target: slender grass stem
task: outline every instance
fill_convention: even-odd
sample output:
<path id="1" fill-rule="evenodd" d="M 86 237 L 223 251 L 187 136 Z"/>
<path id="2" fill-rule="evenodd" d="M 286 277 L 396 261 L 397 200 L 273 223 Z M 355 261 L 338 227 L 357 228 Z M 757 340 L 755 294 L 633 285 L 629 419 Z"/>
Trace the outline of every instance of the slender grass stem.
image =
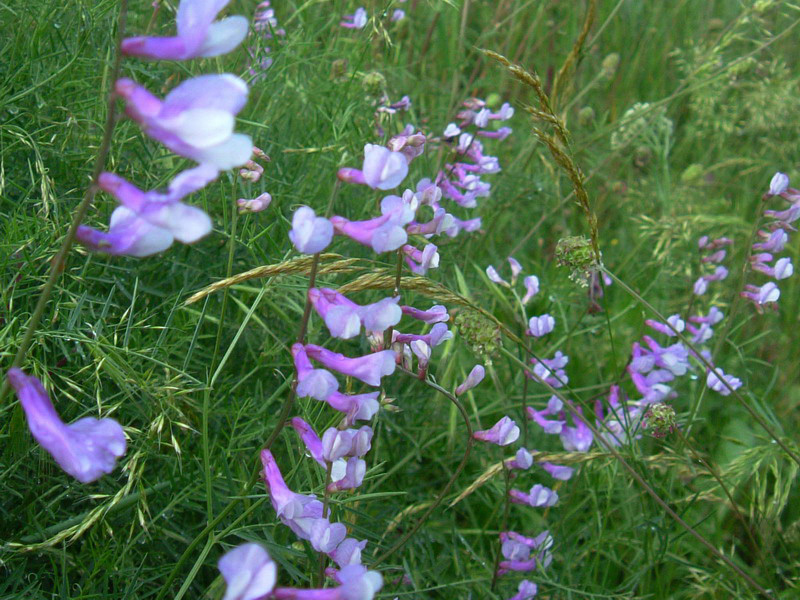
<path id="1" fill-rule="evenodd" d="M 20 368 L 24 362 L 40 322 L 58 278 L 65 269 L 67 256 L 74 242 L 77 229 L 83 221 L 99 189 L 97 183 L 98 178 L 104 167 L 109 153 L 116 119 L 116 95 L 113 89 L 114 83 L 119 77 L 122 59 L 121 44 L 126 29 L 127 17 L 127 0 L 120 0 L 115 56 L 111 72 L 111 89 L 108 96 L 106 120 L 90 183 L 81 202 L 75 210 L 72 221 L 58 251 L 52 260 L 48 278 L 42 289 L 28 325 L 10 367 Z M 8 380 L 4 378 L 0 390 L 0 402 L 2 402 L 10 387 Z"/>

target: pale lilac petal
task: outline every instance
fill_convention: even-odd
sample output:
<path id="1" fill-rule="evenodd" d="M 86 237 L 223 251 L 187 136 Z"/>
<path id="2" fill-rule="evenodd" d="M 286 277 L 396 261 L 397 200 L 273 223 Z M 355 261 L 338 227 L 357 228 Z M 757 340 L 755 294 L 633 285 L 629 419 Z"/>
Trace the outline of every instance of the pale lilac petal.
<path id="1" fill-rule="evenodd" d="M 226 54 L 236 48 L 244 39 L 247 35 L 249 28 L 249 22 L 245 17 L 237 15 L 226 18 L 212 24 L 208 27 L 206 36 L 202 44 L 198 50 L 196 56 L 201 57 L 212 57 Z"/>
<path id="2" fill-rule="evenodd" d="M 333 237 L 333 226 L 331 222 L 323 217 L 317 217 L 312 208 L 302 205 L 294 214 L 292 221 L 292 229 L 289 233 L 289 237 L 298 251 L 307 254 L 316 254 L 325 249 L 330 243 Z"/>
<path id="3" fill-rule="evenodd" d="M 115 468 L 116 460 L 126 452 L 126 439 L 121 426 L 115 420 L 85 417 L 69 425 L 63 423 L 54 408 L 41 382 L 35 377 L 25 375 L 19 368 L 10 368 L 7 374 L 9 382 L 16 392 L 26 416 L 29 428 L 34 438 L 55 460 L 63 470 L 83 483 L 89 483 L 110 472 Z"/>
<path id="4" fill-rule="evenodd" d="M 254 543 L 246 543 L 231 550 L 221 557 L 218 563 L 218 567 L 227 585 L 226 592 L 222 600 L 258 600 L 266 597 L 273 590 L 276 580 L 277 568 L 267 552 L 261 545 Z"/>
<path id="5" fill-rule="evenodd" d="M 481 365 L 475 365 L 463 383 L 457 387 L 455 391 L 456 395 L 460 395 L 469 390 L 477 386 L 485 377 L 485 368 Z"/>

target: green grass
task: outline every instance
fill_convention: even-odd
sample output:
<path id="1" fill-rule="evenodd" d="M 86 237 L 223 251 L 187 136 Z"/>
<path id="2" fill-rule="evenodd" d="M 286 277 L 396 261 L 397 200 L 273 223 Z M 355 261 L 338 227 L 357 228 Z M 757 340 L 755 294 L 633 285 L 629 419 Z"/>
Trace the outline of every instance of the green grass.
<path id="1" fill-rule="evenodd" d="M 437 135 L 452 120 L 462 98 L 495 94 L 515 105 L 514 134 L 503 143 L 486 142 L 503 167 L 476 211 L 455 210 L 459 218 L 483 217 L 483 231 L 441 244 L 442 266 L 428 275 L 520 332 L 522 326 L 508 294 L 489 283 L 482 270 L 492 263 L 505 275 L 510 251 L 543 285 L 527 316 L 549 312 L 559 321 L 555 333 L 533 344 L 537 354 L 567 353 L 571 397 L 591 405 L 620 375 L 650 313 L 616 284 L 607 290 L 601 314 L 589 314 L 587 295 L 553 259 L 558 239 L 589 233 L 568 181 L 533 134 L 523 106 L 536 103 L 533 93 L 480 53 L 480 47 L 500 52 L 551 82 L 581 29 L 585 3 L 544 1 L 364 3 L 371 16 L 401 6 L 409 13 L 406 22 L 354 32 L 336 26 L 356 2 L 276 2 L 274 8 L 287 36 L 271 46 L 274 65 L 253 88 L 238 126 L 272 157 L 260 182 L 251 185 L 230 172 L 189 200 L 211 214 L 215 232 L 194 246 L 176 245 L 161 255 L 145 259 L 93 255 L 76 246 L 51 300 L 24 368 L 44 380 L 64 420 L 111 415 L 125 426 L 130 448 L 114 473 L 84 487 L 69 477 L 30 438 L 17 401 L 9 395 L 0 408 L 0 598 L 220 598 L 225 588 L 215 563 L 225 550 L 246 540 L 262 542 L 279 564 L 280 584 L 309 588 L 317 568 L 316 554 L 278 522 L 261 485 L 246 486 L 258 466 L 257 451 L 274 427 L 293 375 L 289 347 L 297 335 L 308 278 L 294 275 L 252 280 L 187 307 L 187 296 L 224 276 L 295 257 L 287 235 L 293 210 L 302 203 L 324 212 L 340 166 L 359 166 L 363 144 L 377 142 L 371 100 L 362 83 L 364 73 L 380 72 L 392 102 L 408 93 L 413 108 L 382 123 L 389 135 L 410 121 Z M 700 264 L 695 242 L 702 234 L 731 236 L 730 278 L 691 306 L 705 312 L 712 301 L 729 312 L 762 194 L 776 169 L 798 179 L 798 6 L 788 2 L 654 2 L 602 0 L 562 107 L 579 98 L 563 113 L 597 218 L 604 264 L 665 314 L 686 313 Z M 71 0 L 64 4 L 11 0 L 0 4 L 0 349 L 3 369 L 10 365 L 56 251 L 88 183 L 105 116 L 118 2 Z M 694 449 L 720 472 L 746 521 L 739 521 L 718 484 L 677 437 L 640 440 L 621 449 L 623 456 L 682 518 L 778 598 L 797 598 L 800 525 L 796 467 L 735 400 L 709 391 L 700 377 L 683 379 L 673 405 Z M 559 491 L 560 503 L 548 510 L 512 506 L 508 527 L 532 536 L 547 527 L 555 538 L 554 561 L 546 571 L 530 574 L 544 598 L 756 598 L 754 591 L 670 518 L 613 458 L 593 455 Z M 392 544 L 450 478 L 465 449 L 464 425 L 445 397 L 399 372 L 384 385 L 398 411 L 381 410 L 363 488 L 333 496 L 333 515 L 368 543 L 365 564 Z M 521 577 L 502 577 L 495 593 L 489 590 L 503 510 L 504 478 L 497 476 L 452 508 L 439 507 L 406 546 L 381 565 L 385 598 L 509 598 Z M 782 282 L 779 312 L 759 315 L 743 304 L 735 317 L 716 364 L 744 380 L 743 397 L 795 448 L 800 400 L 797 353 L 798 276 Z M 517 364 L 502 353 L 492 359 L 485 382 L 464 398 L 473 428 L 489 427 L 504 413 L 522 423 L 521 401 L 542 407 L 550 393 L 525 379 Z M 143 187 L 160 187 L 186 165 L 123 119 L 116 126 L 108 167 Z M 228 71 L 246 76 L 247 54 L 242 47 L 224 58 L 180 63 L 124 60 L 123 73 L 160 93 L 193 74 Z M 306 457 L 294 431 L 284 431 L 272 449 L 293 490 L 322 495 L 325 474 Z M 436 353 L 430 374 L 447 389 L 457 385 L 479 359 L 458 335 Z M 445 501 L 445 505 L 508 452 L 480 444 Z M 345 185 L 333 210 L 352 219 L 373 215 L 379 194 Z M 394 268 L 393 260 L 337 238 L 331 251 L 364 259 L 364 269 Z M 304 398 L 292 410 L 321 430 L 339 421 L 327 407 Z M 407 183 L 434 176 L 446 157 L 432 148 L 413 162 Z M 267 191 L 274 197 L 269 210 L 233 220 L 234 201 Z M 142 33 L 151 17 L 149 2 L 132 1 L 128 29 Z M 115 203 L 98 195 L 86 223 L 103 228 Z M 559 442 L 528 425 L 528 448 L 560 452 Z M 514 483 L 519 489 L 553 481 L 536 467 Z M 638 102 L 650 103 L 637 134 L 625 113 Z M 307 339 L 327 344 L 327 329 L 315 315 Z M 351 356 L 368 351 L 366 341 L 330 345 Z M 163 4 L 155 30 L 170 31 L 172 6 Z M 428 308 L 433 299 L 403 291 L 403 303 Z M 598 76 L 611 52 L 621 58 L 614 74 Z M 251 15 L 256 3 L 236 0 L 229 13 Z M 354 277 L 325 274 L 321 282 L 336 288 Z M 331 75 L 336 60 L 347 61 L 346 77 Z M 378 300 L 382 291 L 355 294 L 360 303 Z M 787 254 L 797 261 L 798 237 L 792 238 Z M 582 108 L 591 106 L 595 117 L 578 119 Z M 414 511 L 386 530 L 404 509 Z"/>

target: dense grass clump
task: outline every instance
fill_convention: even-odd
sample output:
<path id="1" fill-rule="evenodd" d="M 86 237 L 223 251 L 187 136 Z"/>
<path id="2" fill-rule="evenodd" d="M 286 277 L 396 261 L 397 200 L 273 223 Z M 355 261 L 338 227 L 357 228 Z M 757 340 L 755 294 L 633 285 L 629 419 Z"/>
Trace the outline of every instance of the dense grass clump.
<path id="1" fill-rule="evenodd" d="M 121 72 L 162 97 L 180 82 L 204 73 L 234 73 L 249 83 L 249 99 L 235 125 L 271 158 L 255 183 L 232 169 L 185 201 L 208 212 L 214 231 L 200 241 L 145 258 L 101 255 L 76 244 L 59 275 L 21 368 L 42 380 L 63 420 L 111 417 L 124 426 L 129 448 L 112 473 L 84 486 L 66 474 L 32 438 L 14 393 L 3 393 L 0 413 L 0 598 L 222 598 L 227 587 L 215 565 L 224 552 L 247 541 L 263 545 L 277 564 L 279 586 L 322 588 L 320 555 L 278 520 L 260 476 L 259 451 L 267 442 L 291 490 L 320 497 L 352 538 L 368 541 L 361 559 L 383 575 L 382 598 L 511 598 L 523 576 L 538 585 L 538 598 L 800 598 L 798 313 L 800 309 L 797 275 L 779 281 L 780 300 L 757 307 L 739 293 L 769 280 L 752 267 L 753 244 L 788 202 L 766 192 L 776 170 L 800 181 L 800 75 L 796 45 L 800 7 L 788 2 L 469 1 L 364 1 L 369 22 L 359 30 L 338 25 L 357 4 L 274 0 L 275 20 L 227 55 L 183 62 L 124 59 Z M 12 0 L 0 4 L 0 358 L 5 374 L 22 344 L 55 256 L 87 189 L 103 139 L 114 70 L 120 1 L 46 3 Z M 390 346 L 391 327 L 378 339 L 337 340 L 306 302 L 310 277 L 364 305 L 400 293 L 402 306 L 446 306 L 453 336 L 434 349 L 426 374 L 418 375 L 416 357 L 382 382 L 364 483 L 355 490 L 325 493 L 331 475 L 318 467 L 284 417 L 301 417 L 320 434 L 343 417 L 313 398 L 295 398 L 292 346 L 298 339 L 355 357 Z M 508 139 L 479 138 L 502 169 L 485 177 L 492 190 L 473 207 L 445 205 L 458 220 L 481 218 L 479 230 L 435 237 L 440 265 L 422 274 L 409 272 L 399 252 L 378 253 L 338 235 L 320 258 L 300 257 L 288 238 L 294 212 L 301 205 L 356 221 L 375 217 L 382 198 L 454 170 L 453 143 L 440 138 L 470 98 L 482 98 L 491 112 L 514 106 Z M 161 188 L 188 165 L 125 117 L 117 119 L 105 167 L 147 190 Z M 402 186 L 386 191 L 336 181 L 339 168 L 361 166 L 365 144 L 385 145 L 410 122 L 428 137 Z M 675 394 L 628 412 L 643 395 L 630 374 L 645 335 L 664 346 L 686 341 L 691 367 L 669 383 Z M 501 531 L 535 537 L 548 529 L 552 561 L 529 572 L 497 576 Z M 174 35 L 176 2 L 129 0 L 126 35 Z M 594 446 L 574 448 L 527 417 L 545 409 L 555 392 L 562 400 L 567 427 L 579 427 L 578 407 L 594 431 Z M 488 430 L 506 415 L 520 428 L 519 439 L 504 449 L 470 438 L 467 430 Z M 552 507 L 508 504 L 508 489 L 527 491 L 538 483 L 559 494 Z M 691 342 L 690 319 L 713 309 L 725 313 L 709 340 Z M 98 193 L 83 223 L 105 230 L 116 201 Z M 656 333 L 647 323 L 678 314 L 688 326 L 679 337 Z M 273 198 L 266 211 L 239 215 L 236 202 L 266 193 Z M 736 391 L 707 381 L 712 364 L 743 383 Z M 529 471 L 502 467 L 522 445 L 534 455 Z M 529 318 L 547 314 L 556 322 L 551 334 L 528 335 Z M 692 292 L 699 277 L 712 277 L 718 264 L 729 272 L 700 296 Z M 486 369 L 481 385 L 453 395 L 477 363 Z M 570 358 L 566 366 L 548 364 L 546 378 L 525 375 L 558 352 Z M 233 0 L 223 13 L 253 17 L 257 3 Z M 553 479 L 543 462 L 576 468 L 570 480 Z M 799 236 L 790 239 L 774 256 L 797 260 Z M 369 392 L 356 378 L 339 377 L 342 393 Z M 539 292 L 526 304 L 524 276 L 538 277 Z M 402 333 L 429 334 L 432 327 L 403 320 Z M 733 244 L 698 248 L 702 236 Z M 511 283 L 510 255 L 523 270 Z M 430 240 L 410 234 L 410 243 L 421 249 Z M 390 108 L 407 94 L 410 107 Z M 724 247 L 725 258 L 703 260 Z"/>

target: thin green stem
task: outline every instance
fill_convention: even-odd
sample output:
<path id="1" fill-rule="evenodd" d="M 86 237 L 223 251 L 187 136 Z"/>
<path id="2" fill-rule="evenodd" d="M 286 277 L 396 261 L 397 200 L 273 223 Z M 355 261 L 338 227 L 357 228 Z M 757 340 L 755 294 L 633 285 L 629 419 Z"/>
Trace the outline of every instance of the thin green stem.
<path id="1" fill-rule="evenodd" d="M 510 510 L 510 501 L 509 496 L 511 475 L 509 470 L 504 461 L 503 467 L 505 478 L 504 509 L 500 531 L 503 532 L 507 530 Z M 500 539 L 496 554 L 492 576 L 491 591 L 495 590 L 499 575 L 498 571 L 502 552 L 502 541 Z"/>
<path id="2" fill-rule="evenodd" d="M 323 505 L 322 516 L 325 518 L 329 518 L 329 514 L 331 494 L 329 487 L 332 481 L 332 463 L 328 461 L 326 469 L 326 475 L 324 487 Z M 315 587 L 321 587 L 324 581 L 325 557 L 324 553 L 320 551 L 318 559 L 318 568 L 316 578 Z"/>
<path id="3" fill-rule="evenodd" d="M 398 370 L 430 387 L 446 397 L 454 404 L 464 420 L 467 437 L 466 447 L 462 458 L 451 477 L 434 500 L 415 524 L 392 545 L 389 549 L 385 551 L 371 564 L 370 569 L 374 569 L 401 548 L 422 526 L 433 512 L 442 502 L 452 486 L 466 465 L 474 443 L 473 432 L 467 412 L 456 396 L 429 379 L 420 380 L 415 373 L 399 366 Z"/>
<path id="4" fill-rule="evenodd" d="M 104 167 L 109 153 L 116 117 L 116 95 L 113 90 L 114 82 L 119 78 L 122 56 L 120 47 L 126 27 L 127 17 L 127 0 L 121 0 L 119 14 L 115 56 L 110 79 L 112 88 L 108 95 L 106 120 L 90 183 L 82 200 L 75 211 L 71 224 L 56 255 L 52 260 L 48 278 L 42 289 L 32 315 L 12 363 L 11 367 L 20 368 L 25 360 L 42 317 L 58 278 L 65 268 L 66 258 L 74 242 L 76 232 L 86 215 L 99 189 L 97 183 L 98 178 Z M 0 391 L 0 403 L 4 398 L 11 386 L 4 377 Z"/>

